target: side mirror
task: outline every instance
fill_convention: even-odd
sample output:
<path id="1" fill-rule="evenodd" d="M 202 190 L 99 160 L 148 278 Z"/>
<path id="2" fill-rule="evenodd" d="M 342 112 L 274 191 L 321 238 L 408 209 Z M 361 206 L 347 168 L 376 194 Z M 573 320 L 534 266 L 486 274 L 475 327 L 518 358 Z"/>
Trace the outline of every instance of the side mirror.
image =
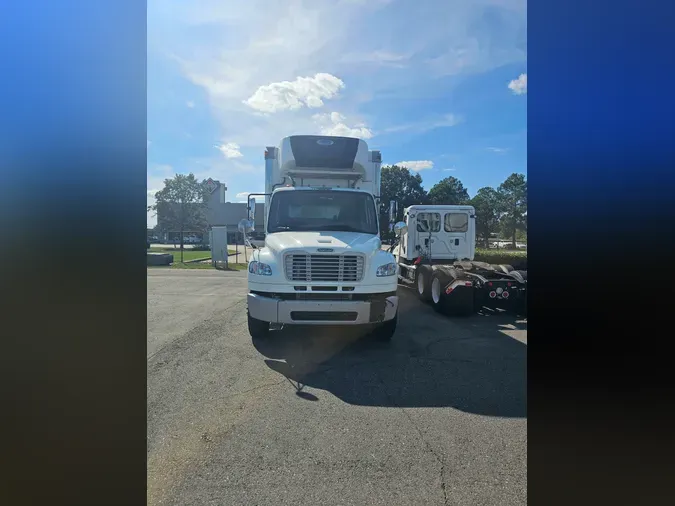
<path id="1" fill-rule="evenodd" d="M 396 201 L 392 200 L 390 202 L 389 215 L 389 219 L 390 223 L 394 223 L 396 219 L 397 216 L 398 206 Z"/>
<path id="2" fill-rule="evenodd" d="M 238 228 L 240 232 L 245 235 L 247 234 L 254 229 L 253 222 L 250 221 L 246 219 L 242 219 L 238 224 Z"/>
<path id="3" fill-rule="evenodd" d="M 248 202 L 247 211 L 248 209 L 247 217 L 248 221 L 249 221 L 254 224 L 255 222 L 256 201 L 255 198 L 250 198 L 249 197 Z"/>
<path id="4" fill-rule="evenodd" d="M 400 237 L 407 232 L 407 225 L 403 222 L 399 222 L 394 225 L 394 232 L 397 237 Z"/>

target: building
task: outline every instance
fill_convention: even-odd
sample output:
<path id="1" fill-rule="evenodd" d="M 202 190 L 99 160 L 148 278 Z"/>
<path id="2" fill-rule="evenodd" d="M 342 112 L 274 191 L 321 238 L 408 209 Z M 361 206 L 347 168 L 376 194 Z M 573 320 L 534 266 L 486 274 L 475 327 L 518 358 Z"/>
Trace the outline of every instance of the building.
<path id="1" fill-rule="evenodd" d="M 195 236 L 204 242 L 208 242 L 208 228 L 215 226 L 226 226 L 228 230 L 228 244 L 242 243 L 244 237 L 238 230 L 238 223 L 247 217 L 247 203 L 234 203 L 226 201 L 226 192 L 227 188 L 225 184 L 211 178 L 206 181 L 209 192 L 208 204 L 206 218 L 208 225 L 207 230 L 184 231 L 184 236 Z M 264 203 L 260 202 L 256 204 L 255 228 L 254 237 L 261 237 L 264 233 L 263 229 L 264 217 Z M 162 240 L 170 243 L 178 239 L 180 235 L 179 231 L 169 230 L 160 235 Z M 162 230 L 162 216 L 158 213 L 157 219 L 158 229 Z M 261 201 L 264 197 L 258 197 L 257 201 Z"/>

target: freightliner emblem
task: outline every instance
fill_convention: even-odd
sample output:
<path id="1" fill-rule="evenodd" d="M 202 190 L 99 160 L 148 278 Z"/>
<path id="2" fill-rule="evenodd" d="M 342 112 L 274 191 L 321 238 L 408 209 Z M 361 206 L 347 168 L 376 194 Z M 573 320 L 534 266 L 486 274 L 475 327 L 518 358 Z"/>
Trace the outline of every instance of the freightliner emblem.
<path id="1" fill-rule="evenodd" d="M 333 252 L 334 250 L 330 248 L 318 248 L 317 252 Z"/>

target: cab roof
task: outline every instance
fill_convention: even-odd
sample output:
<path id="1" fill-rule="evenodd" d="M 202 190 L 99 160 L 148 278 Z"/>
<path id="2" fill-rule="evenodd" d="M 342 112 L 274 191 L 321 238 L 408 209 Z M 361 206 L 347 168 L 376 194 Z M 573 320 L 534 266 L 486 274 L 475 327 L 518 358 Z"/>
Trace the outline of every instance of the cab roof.
<path id="1" fill-rule="evenodd" d="M 371 194 L 366 190 L 347 188 L 321 187 L 301 187 L 283 186 L 275 189 L 274 192 L 283 191 L 342 191 L 355 192 L 366 193 Z"/>
<path id="2" fill-rule="evenodd" d="M 437 211 L 449 211 L 453 210 L 460 211 L 475 211 L 474 207 L 470 205 L 433 205 L 429 204 L 425 205 L 421 204 L 419 205 L 414 205 L 410 206 L 405 209 L 407 211 L 430 211 L 428 212 Z"/>

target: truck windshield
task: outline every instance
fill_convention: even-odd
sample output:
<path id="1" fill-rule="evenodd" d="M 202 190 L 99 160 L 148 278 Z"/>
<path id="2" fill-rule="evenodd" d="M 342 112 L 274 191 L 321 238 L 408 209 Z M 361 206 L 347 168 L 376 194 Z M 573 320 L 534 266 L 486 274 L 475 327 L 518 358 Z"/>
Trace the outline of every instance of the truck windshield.
<path id="1" fill-rule="evenodd" d="M 333 191 L 285 191 L 275 194 L 271 199 L 267 233 L 287 231 L 344 231 L 366 233 L 374 235 L 378 233 L 376 211 L 373 197 L 368 193 Z"/>

